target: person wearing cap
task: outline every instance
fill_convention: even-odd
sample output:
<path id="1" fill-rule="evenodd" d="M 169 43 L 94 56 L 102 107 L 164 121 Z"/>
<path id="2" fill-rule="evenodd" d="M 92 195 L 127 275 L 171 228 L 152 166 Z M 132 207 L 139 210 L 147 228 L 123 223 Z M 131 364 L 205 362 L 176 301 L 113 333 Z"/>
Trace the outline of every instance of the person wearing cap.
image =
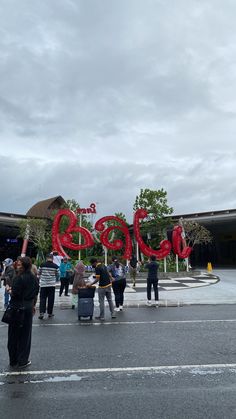
<path id="1" fill-rule="evenodd" d="M 10 299 L 10 295 L 8 291 L 8 287 L 11 288 L 13 284 L 14 279 L 16 275 L 16 274 L 13 263 L 14 263 L 12 259 L 8 258 L 6 258 L 3 262 L 3 274 L 2 272 L 1 280 L 3 280 L 3 285 L 5 286 L 4 301 L 4 307 L 6 308 L 8 305 Z"/>
<path id="2" fill-rule="evenodd" d="M 54 316 L 53 312 L 55 296 L 55 292 L 56 282 L 59 278 L 59 269 L 57 265 L 53 263 L 53 255 L 48 253 L 46 260 L 39 268 L 38 273 L 40 289 L 40 313 L 38 318 L 42 321 L 47 310 L 48 315 L 48 319 Z"/>
<path id="3" fill-rule="evenodd" d="M 69 262 L 67 257 L 63 257 L 59 268 L 60 274 L 60 278 L 61 284 L 59 294 L 60 298 L 65 288 L 65 296 L 69 296 L 69 292 L 68 294 L 69 288 L 69 284 L 70 280 L 69 275 L 72 274 L 73 271 L 71 263 Z"/>

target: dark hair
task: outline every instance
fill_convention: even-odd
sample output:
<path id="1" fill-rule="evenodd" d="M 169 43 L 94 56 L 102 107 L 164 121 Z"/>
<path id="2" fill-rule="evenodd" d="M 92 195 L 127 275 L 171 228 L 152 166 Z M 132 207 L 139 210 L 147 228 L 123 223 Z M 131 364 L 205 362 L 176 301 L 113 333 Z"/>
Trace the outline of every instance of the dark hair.
<path id="1" fill-rule="evenodd" d="M 150 260 L 155 261 L 156 261 L 156 256 L 155 255 L 151 255 L 150 258 Z"/>
<path id="2" fill-rule="evenodd" d="M 96 264 L 98 260 L 97 259 L 97 258 L 92 258 L 91 257 L 90 262 L 92 266 L 95 262 Z"/>
<path id="3" fill-rule="evenodd" d="M 26 257 L 21 257 L 17 260 L 21 261 L 23 268 L 25 272 L 28 271 L 30 271 L 32 266 L 32 263 L 30 257 L 24 256 Z"/>
<path id="4" fill-rule="evenodd" d="M 53 259 L 53 255 L 51 254 L 47 254 L 46 259 L 54 260 Z"/>

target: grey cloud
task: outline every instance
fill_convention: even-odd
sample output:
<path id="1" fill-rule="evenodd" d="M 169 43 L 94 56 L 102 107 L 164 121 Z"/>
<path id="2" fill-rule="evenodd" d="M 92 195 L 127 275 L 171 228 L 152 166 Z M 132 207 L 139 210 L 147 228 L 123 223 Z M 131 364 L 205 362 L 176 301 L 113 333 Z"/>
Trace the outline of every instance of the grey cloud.
<path id="1" fill-rule="evenodd" d="M 122 211 L 131 217 L 134 199 L 141 188 L 157 189 L 163 187 L 167 190 L 170 204 L 178 212 L 189 212 L 235 206 L 235 183 L 231 174 L 235 171 L 235 102 L 234 98 L 235 76 L 235 34 L 234 27 L 235 3 L 230 0 L 223 4 L 220 0 L 204 3 L 193 0 L 182 0 L 178 2 L 130 0 L 79 1 L 67 0 L 52 0 L 48 2 L 25 0 L 3 0 L 0 5 L 0 107 L 1 189 L 6 198 L 2 200 L 0 210 L 25 212 L 35 201 L 59 194 L 67 198 L 75 198 L 84 206 L 93 201 L 99 202 L 101 215 Z"/>
<path id="2" fill-rule="evenodd" d="M 162 187 L 167 190 L 169 205 L 174 207 L 174 213 L 198 212 L 210 209 L 223 209 L 227 201 L 231 206 L 235 206 L 235 199 L 233 193 L 236 187 L 236 181 L 232 180 L 232 176 L 224 174 L 225 161 L 232 163 L 229 156 L 226 154 L 216 161 L 216 157 L 210 158 L 206 164 L 196 160 L 192 165 L 184 166 L 184 161 L 157 164 L 144 164 L 109 162 L 105 164 L 92 164 L 88 167 L 84 167 L 79 163 L 50 163 L 42 165 L 34 162 L 32 170 L 32 162 L 28 160 L 19 164 L 15 159 L 6 160 L 1 169 L 1 176 L 8 179 L 7 184 L 2 184 L 2 196 L 7 197 L 1 204 L 1 211 L 10 211 L 15 208 L 14 212 L 25 213 L 29 207 L 39 200 L 60 194 L 66 199 L 75 198 L 82 206 L 86 206 L 93 202 L 99 202 L 99 209 L 100 215 L 112 215 L 116 212 L 121 211 L 125 213 L 129 221 L 132 221 L 133 203 L 141 188 L 158 189 Z M 213 167 L 214 171 L 209 173 L 207 169 L 209 165 Z"/>

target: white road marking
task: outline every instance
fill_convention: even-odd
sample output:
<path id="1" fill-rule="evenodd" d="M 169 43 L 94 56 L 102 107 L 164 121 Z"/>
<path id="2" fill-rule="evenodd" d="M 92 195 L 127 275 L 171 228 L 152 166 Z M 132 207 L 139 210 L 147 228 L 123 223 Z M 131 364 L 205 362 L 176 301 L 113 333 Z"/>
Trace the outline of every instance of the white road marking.
<path id="1" fill-rule="evenodd" d="M 47 323 L 43 324 L 34 324 L 33 326 L 37 327 L 38 326 L 47 326 L 45 327 L 50 326 L 50 327 L 57 326 L 85 326 L 90 325 L 94 326 L 109 325 L 124 325 L 145 324 L 155 324 L 158 322 L 154 321 L 129 321 L 125 322 L 111 321 L 103 321 L 95 322 L 87 321 L 85 320 L 84 322 L 68 323 L 63 323 L 51 324 Z"/>
<path id="2" fill-rule="evenodd" d="M 236 323 L 236 319 L 200 319 L 198 320 L 174 320 L 140 321 L 102 321 L 96 322 L 86 321 L 82 322 L 66 323 L 47 323 L 43 321 L 42 323 L 34 323 L 32 327 L 53 327 L 76 326 L 91 326 L 118 325 L 122 325 L 157 324 L 184 324 L 191 323 L 189 324 L 208 323 Z M 0 328 L 4 328 L 8 325 L 0 325 Z"/>
<path id="3" fill-rule="evenodd" d="M 59 323 L 55 324 L 51 323 L 39 324 L 34 324 L 33 326 L 37 327 L 38 326 L 47 326 L 51 327 L 56 326 L 82 326 L 91 325 L 95 326 L 110 325 L 120 325 L 151 324 L 178 324 L 193 323 L 191 324 L 198 323 L 221 323 L 228 322 L 235 323 L 236 319 L 202 319 L 197 320 L 174 320 L 140 321 L 104 321 L 94 322 L 88 321 L 72 323 Z"/>
<path id="4" fill-rule="evenodd" d="M 231 364 L 208 364 L 168 365 L 158 366 L 136 367 L 122 367 L 106 368 L 74 369 L 54 370 L 18 371 L 8 371 L 0 373 L 0 377 L 22 376 L 47 375 L 52 375 L 85 374 L 110 373 L 115 373 L 119 372 L 124 373 L 147 372 L 156 372 L 165 373 L 169 371 L 180 372 L 188 372 L 192 374 L 196 374 L 211 373 L 214 371 L 214 373 L 222 373 L 229 368 L 230 372 L 236 373 L 236 362 Z"/>

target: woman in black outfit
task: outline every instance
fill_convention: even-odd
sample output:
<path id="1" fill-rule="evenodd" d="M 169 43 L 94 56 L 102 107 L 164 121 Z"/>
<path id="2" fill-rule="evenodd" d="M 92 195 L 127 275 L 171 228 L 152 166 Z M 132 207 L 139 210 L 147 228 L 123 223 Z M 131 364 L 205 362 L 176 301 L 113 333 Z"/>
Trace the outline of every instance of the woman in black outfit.
<path id="1" fill-rule="evenodd" d="M 17 366 L 21 368 L 24 368 L 31 364 L 29 357 L 31 346 L 32 322 L 33 315 L 35 312 L 35 307 L 39 290 L 38 279 L 32 274 L 31 269 L 32 264 L 30 257 L 23 257 L 18 259 L 17 264 L 17 275 L 14 280 L 13 284 L 9 291 L 11 295 L 10 305 L 15 309 L 24 308 L 24 315 L 20 325 L 17 316 L 15 320 L 8 328 L 8 348 L 10 364 L 11 368 Z"/>

